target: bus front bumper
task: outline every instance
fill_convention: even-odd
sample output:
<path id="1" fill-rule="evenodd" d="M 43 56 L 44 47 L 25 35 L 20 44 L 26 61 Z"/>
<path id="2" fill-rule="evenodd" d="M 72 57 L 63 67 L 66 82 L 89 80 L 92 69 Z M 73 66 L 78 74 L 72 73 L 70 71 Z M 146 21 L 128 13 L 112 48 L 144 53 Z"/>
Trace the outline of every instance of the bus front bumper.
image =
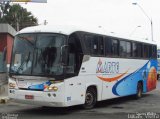
<path id="1" fill-rule="evenodd" d="M 51 92 L 35 91 L 19 90 L 13 89 L 9 89 L 9 97 L 11 100 L 12 101 L 19 103 L 28 104 L 42 106 L 58 107 L 64 107 L 66 106 L 64 102 L 64 97 L 63 93 L 55 92 Z M 25 98 L 28 97 L 30 98 Z"/>

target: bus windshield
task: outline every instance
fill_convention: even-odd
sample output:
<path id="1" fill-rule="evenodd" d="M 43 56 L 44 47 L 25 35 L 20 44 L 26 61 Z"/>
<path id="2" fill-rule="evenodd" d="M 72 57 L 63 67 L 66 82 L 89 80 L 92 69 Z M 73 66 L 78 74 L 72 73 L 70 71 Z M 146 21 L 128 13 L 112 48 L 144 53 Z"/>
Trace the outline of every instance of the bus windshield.
<path id="1" fill-rule="evenodd" d="M 58 34 L 49 34 L 44 33 L 46 34 L 21 34 L 16 36 L 14 41 L 14 45 L 13 47 L 11 64 L 10 71 L 11 74 L 22 75 L 34 75 L 45 76 L 62 75 L 63 73 L 63 67 L 61 64 L 61 47 L 64 46 L 65 40 L 66 42 L 66 38 L 64 35 Z"/>

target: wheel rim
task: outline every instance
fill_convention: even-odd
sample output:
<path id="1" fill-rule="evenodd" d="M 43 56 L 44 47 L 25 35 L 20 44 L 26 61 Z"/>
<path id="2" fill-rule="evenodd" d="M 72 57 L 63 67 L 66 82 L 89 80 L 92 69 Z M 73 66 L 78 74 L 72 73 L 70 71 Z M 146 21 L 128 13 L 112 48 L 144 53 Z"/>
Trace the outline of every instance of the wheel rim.
<path id="1" fill-rule="evenodd" d="M 94 101 L 93 96 L 91 93 L 88 93 L 87 92 L 85 101 L 86 105 L 90 106 L 88 105 L 92 105 L 93 101 Z"/>

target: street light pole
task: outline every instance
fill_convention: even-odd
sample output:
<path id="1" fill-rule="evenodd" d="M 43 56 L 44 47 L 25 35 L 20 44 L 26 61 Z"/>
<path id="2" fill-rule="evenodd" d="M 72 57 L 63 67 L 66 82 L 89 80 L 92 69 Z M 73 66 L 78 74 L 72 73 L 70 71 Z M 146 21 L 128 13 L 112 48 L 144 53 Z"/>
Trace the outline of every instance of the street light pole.
<path id="1" fill-rule="evenodd" d="M 150 22 L 151 26 L 151 38 L 153 42 L 153 25 L 152 18 L 150 18 L 141 6 L 137 3 L 132 3 L 133 5 L 137 5 L 141 10 L 146 17 L 147 17 Z"/>
<path id="2" fill-rule="evenodd" d="M 136 26 L 132 32 L 131 32 L 129 36 L 131 37 L 136 30 L 136 29 L 142 27 L 140 25 L 138 26 Z"/>

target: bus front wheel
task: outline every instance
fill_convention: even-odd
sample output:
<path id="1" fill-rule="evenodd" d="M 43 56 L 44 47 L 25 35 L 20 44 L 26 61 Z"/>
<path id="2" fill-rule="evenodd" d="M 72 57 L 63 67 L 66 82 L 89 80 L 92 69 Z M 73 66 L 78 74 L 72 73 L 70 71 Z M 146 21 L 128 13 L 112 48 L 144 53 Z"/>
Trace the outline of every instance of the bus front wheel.
<path id="1" fill-rule="evenodd" d="M 85 100 L 85 104 L 82 106 L 86 109 L 90 109 L 94 107 L 97 101 L 97 94 L 95 89 L 93 88 L 88 88 L 86 92 Z"/>

